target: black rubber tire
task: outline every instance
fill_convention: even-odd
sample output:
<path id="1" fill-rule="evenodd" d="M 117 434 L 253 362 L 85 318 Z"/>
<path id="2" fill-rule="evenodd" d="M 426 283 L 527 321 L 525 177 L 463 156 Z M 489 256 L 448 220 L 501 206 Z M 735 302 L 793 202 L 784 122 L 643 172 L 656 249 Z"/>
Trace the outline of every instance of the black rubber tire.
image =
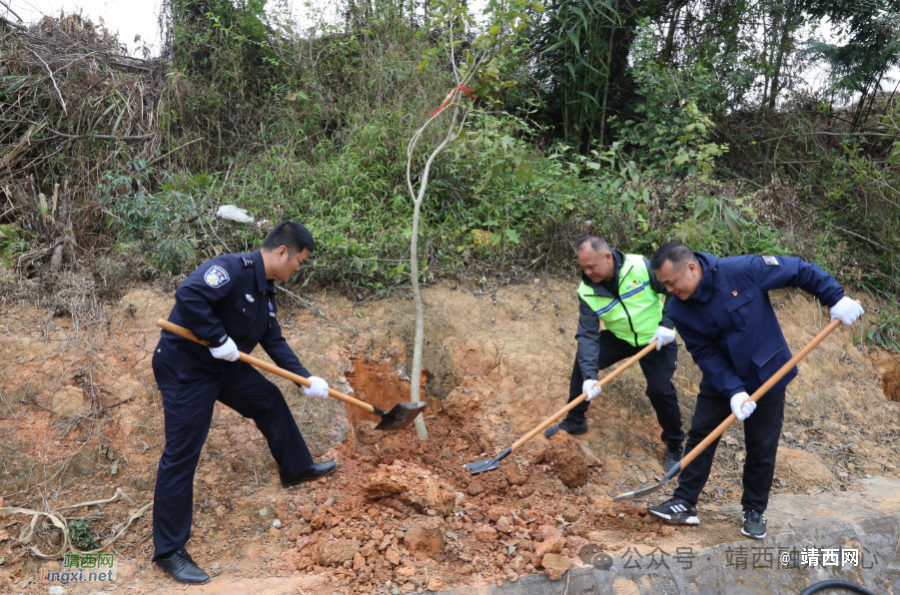
<path id="1" fill-rule="evenodd" d="M 803 591 L 800 595 L 811 595 L 825 589 L 844 589 L 862 595 L 875 595 L 873 592 L 863 587 L 853 583 L 839 580 L 826 580 L 812 585 Z"/>

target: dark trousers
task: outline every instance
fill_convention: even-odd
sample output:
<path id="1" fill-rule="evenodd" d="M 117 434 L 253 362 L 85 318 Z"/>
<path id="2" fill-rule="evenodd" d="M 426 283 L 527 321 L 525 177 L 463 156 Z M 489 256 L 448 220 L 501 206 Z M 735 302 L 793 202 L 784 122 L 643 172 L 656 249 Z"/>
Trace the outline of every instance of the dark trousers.
<path id="1" fill-rule="evenodd" d="M 676 390 L 671 380 L 677 365 L 677 344 L 673 342 L 665 346 L 659 351 L 652 351 L 638 362 L 647 381 L 646 393 L 656 413 L 657 419 L 662 429 L 661 439 L 666 445 L 675 448 L 681 445 L 684 440 L 680 411 Z M 643 347 L 635 347 L 615 336 L 612 332 L 604 330 L 600 334 L 601 347 L 598 365 L 598 370 L 602 370 L 638 353 Z M 569 403 L 581 395 L 584 381 L 580 367 L 576 359 L 570 382 Z M 586 401 L 573 408 L 567 415 L 567 419 L 576 423 L 583 422 L 590 403 Z"/>
<path id="2" fill-rule="evenodd" d="M 746 453 L 743 475 L 743 489 L 742 504 L 744 509 L 765 512 L 774 475 L 777 446 L 783 423 L 785 399 L 784 390 L 766 393 L 757 403 L 756 409 L 744 422 Z M 730 399 L 713 391 L 701 384 L 694 415 L 686 446 L 687 453 L 705 438 L 731 413 Z M 717 438 L 680 473 L 678 487 L 673 495 L 696 505 L 699 496 L 709 477 L 713 459 L 719 441 Z"/>
<path id="3" fill-rule="evenodd" d="M 162 395 L 165 418 L 165 448 L 160 460 L 155 490 L 153 515 L 154 559 L 179 549 L 185 545 L 190 535 L 193 507 L 193 479 L 203 445 L 209 430 L 216 400 L 220 401 L 246 418 L 251 418 L 265 437 L 282 479 L 290 478 L 312 467 L 313 461 L 281 391 L 250 365 L 243 362 L 226 363 L 224 375 L 212 375 L 206 370 L 192 369 L 191 362 L 182 360 L 175 363 L 156 352 L 152 361 L 155 377 Z"/>

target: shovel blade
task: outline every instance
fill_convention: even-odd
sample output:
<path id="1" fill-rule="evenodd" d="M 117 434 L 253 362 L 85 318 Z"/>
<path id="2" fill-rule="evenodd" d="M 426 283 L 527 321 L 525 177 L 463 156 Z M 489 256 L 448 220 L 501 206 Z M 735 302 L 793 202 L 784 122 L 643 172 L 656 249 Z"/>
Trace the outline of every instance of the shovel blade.
<path id="1" fill-rule="evenodd" d="M 464 466 L 472 475 L 476 475 L 499 468 L 499 460 L 496 456 L 487 460 L 465 464 Z"/>
<path id="2" fill-rule="evenodd" d="M 681 463 L 679 463 L 674 467 L 663 477 L 661 481 L 657 484 L 615 496 L 613 499 L 614 502 L 636 499 L 659 490 L 663 486 L 679 473 L 681 469 Z"/>
<path id="3" fill-rule="evenodd" d="M 666 483 L 665 481 L 654 485 L 618 495 L 613 498 L 613 502 L 617 502 L 625 500 L 630 500 L 639 498 L 643 496 L 654 492 L 661 488 Z"/>
<path id="4" fill-rule="evenodd" d="M 423 402 L 414 403 L 408 402 L 403 402 L 397 404 L 389 411 L 382 416 L 382 419 L 375 428 L 377 430 L 386 431 L 397 430 L 405 428 L 412 424 L 416 417 L 423 411 L 427 404 Z"/>
<path id="5" fill-rule="evenodd" d="M 499 468 L 499 464 L 501 460 L 510 455 L 512 451 L 512 447 L 510 447 L 490 459 L 482 461 L 466 464 L 464 466 L 472 475 L 476 475 Z"/>

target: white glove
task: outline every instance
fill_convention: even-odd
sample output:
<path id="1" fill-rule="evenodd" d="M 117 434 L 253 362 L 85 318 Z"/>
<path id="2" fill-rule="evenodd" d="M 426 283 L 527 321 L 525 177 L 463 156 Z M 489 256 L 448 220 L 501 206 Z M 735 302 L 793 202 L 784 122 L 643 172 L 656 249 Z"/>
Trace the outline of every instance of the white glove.
<path id="1" fill-rule="evenodd" d="M 844 324 L 849 325 L 853 324 L 864 312 L 863 307 L 854 300 L 847 297 L 843 297 L 830 309 L 831 315 L 831 321 L 838 317 Z"/>
<path id="2" fill-rule="evenodd" d="M 651 340 L 658 340 L 656 350 L 659 351 L 664 346 L 675 340 L 675 331 L 663 326 L 659 326 Z"/>
<path id="3" fill-rule="evenodd" d="M 329 396 L 328 391 L 328 384 L 323 378 L 312 376 L 307 379 L 311 382 L 310 387 L 303 387 L 305 395 L 309 397 L 326 398 Z"/>
<path id="4" fill-rule="evenodd" d="M 749 417 L 756 408 L 756 401 L 747 402 L 750 398 L 747 392 L 740 392 L 731 397 L 730 404 L 733 412 L 739 421 L 743 421 Z"/>
<path id="5" fill-rule="evenodd" d="M 240 354 L 236 345 L 232 339 L 228 337 L 225 343 L 218 347 L 213 347 L 209 349 L 214 358 L 221 359 L 231 362 L 238 361 Z"/>
<path id="6" fill-rule="evenodd" d="M 602 387 L 596 380 L 586 380 L 583 384 L 583 388 L 582 392 L 587 394 L 586 401 L 590 401 L 595 397 L 601 393 Z"/>

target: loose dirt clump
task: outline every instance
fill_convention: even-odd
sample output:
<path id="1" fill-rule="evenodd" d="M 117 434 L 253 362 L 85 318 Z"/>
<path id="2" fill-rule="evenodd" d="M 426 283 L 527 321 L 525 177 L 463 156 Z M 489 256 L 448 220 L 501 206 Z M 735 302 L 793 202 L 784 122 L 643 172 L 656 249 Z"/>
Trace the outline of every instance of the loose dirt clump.
<path id="1" fill-rule="evenodd" d="M 364 484 L 362 492 L 368 498 L 375 501 L 390 498 L 412 507 L 420 513 L 430 510 L 445 514 L 449 514 L 455 501 L 455 491 L 447 484 L 436 479 L 432 473 L 419 466 L 405 464 L 397 459 L 392 465 L 381 465 Z"/>
<path id="2" fill-rule="evenodd" d="M 542 565 L 547 576 L 551 580 L 560 580 L 565 572 L 575 567 L 572 559 L 567 556 L 549 553 L 545 555 L 542 561 Z"/>
<path id="3" fill-rule="evenodd" d="M 404 542 L 411 555 L 418 559 L 435 558 L 440 552 L 444 545 L 445 539 L 445 523 L 438 517 L 430 517 L 421 521 L 414 527 L 405 533 Z"/>
<path id="4" fill-rule="evenodd" d="M 588 472 L 588 461 L 579 442 L 565 431 L 560 431 L 549 440 L 546 448 L 536 458 L 533 462 L 549 464 L 566 487 L 572 488 L 582 486 L 587 482 Z"/>
<path id="5" fill-rule="evenodd" d="M 482 378 L 473 376 L 469 376 L 464 379 L 463 383 L 448 394 L 443 401 L 443 412 L 451 419 L 468 429 L 470 438 L 482 452 L 488 452 L 493 448 L 493 444 L 488 437 L 492 429 L 485 423 L 485 413 L 482 407 L 481 403 L 493 403 L 497 401 L 496 391 L 491 388 L 489 382 Z"/>
<path id="6" fill-rule="evenodd" d="M 352 561 L 361 548 L 360 542 L 355 539 L 334 539 L 324 540 L 315 551 L 315 555 L 314 560 L 319 564 L 326 566 L 343 566 L 347 561 Z"/>

